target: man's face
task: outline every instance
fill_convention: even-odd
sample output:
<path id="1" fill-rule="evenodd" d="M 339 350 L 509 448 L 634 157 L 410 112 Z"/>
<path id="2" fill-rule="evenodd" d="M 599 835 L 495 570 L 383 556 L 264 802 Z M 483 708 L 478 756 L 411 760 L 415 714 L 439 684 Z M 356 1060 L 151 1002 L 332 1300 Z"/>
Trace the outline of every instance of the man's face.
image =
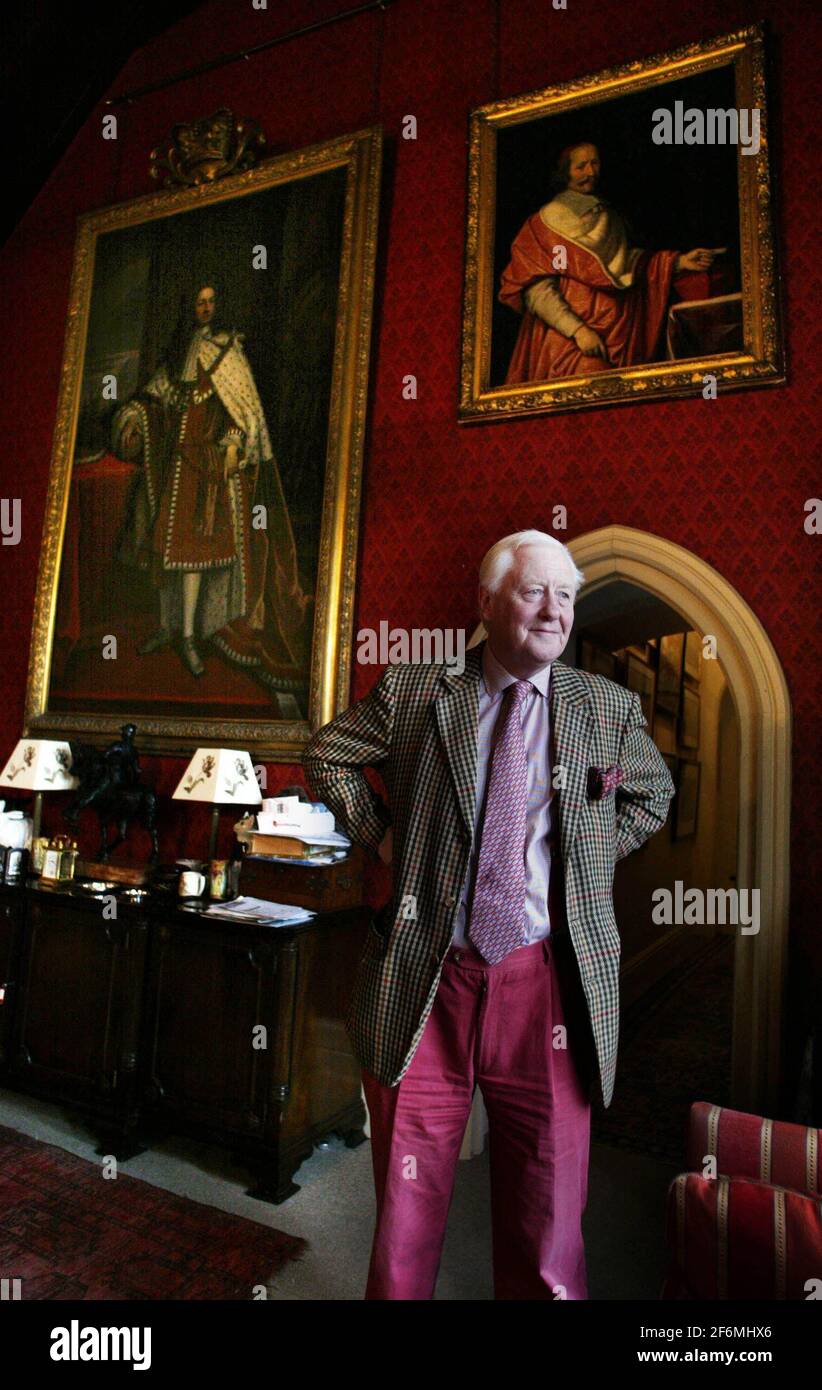
<path id="1" fill-rule="evenodd" d="M 563 553 L 542 545 L 526 545 L 515 552 L 513 564 L 495 594 L 480 586 L 480 610 L 493 654 L 510 673 L 525 679 L 561 655 L 567 644 L 573 623 L 575 588 L 568 562 Z"/>
<path id="2" fill-rule="evenodd" d="M 195 303 L 195 314 L 198 324 L 204 325 L 210 322 L 214 314 L 215 308 L 215 290 L 210 287 L 204 287 L 198 294 Z"/>
<path id="3" fill-rule="evenodd" d="M 596 146 L 589 144 L 584 144 L 574 148 L 571 152 L 569 162 L 568 189 L 582 193 L 593 193 L 598 182 L 600 170 L 599 154 Z"/>

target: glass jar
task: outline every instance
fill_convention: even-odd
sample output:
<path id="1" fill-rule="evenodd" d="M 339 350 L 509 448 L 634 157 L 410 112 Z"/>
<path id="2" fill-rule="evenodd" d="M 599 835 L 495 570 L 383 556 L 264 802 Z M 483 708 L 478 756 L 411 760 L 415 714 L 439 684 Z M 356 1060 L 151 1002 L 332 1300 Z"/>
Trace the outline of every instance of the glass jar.
<path id="1" fill-rule="evenodd" d="M 74 878 L 76 862 L 78 857 L 78 847 L 76 841 L 68 841 L 61 851 L 61 857 L 59 871 L 59 876 L 62 881 L 69 881 Z"/>

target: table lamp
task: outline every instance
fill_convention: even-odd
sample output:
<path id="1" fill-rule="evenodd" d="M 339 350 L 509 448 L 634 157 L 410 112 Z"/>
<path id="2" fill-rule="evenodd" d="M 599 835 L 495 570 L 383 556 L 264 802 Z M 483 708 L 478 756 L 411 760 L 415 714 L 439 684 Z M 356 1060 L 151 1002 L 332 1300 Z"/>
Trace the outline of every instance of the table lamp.
<path id="1" fill-rule="evenodd" d="M 78 785 L 77 778 L 71 774 L 72 755 L 68 742 L 47 740 L 39 738 L 25 738 L 18 741 L 0 776 L 0 785 L 35 792 L 32 839 L 38 838 L 40 830 L 43 791 L 70 791 Z"/>
<path id="2" fill-rule="evenodd" d="M 211 803 L 213 807 L 208 860 L 215 859 L 219 819 L 219 806 L 230 804 L 253 806 L 261 804 L 262 797 L 249 754 L 241 750 L 218 748 L 200 748 L 193 756 L 173 795 L 174 800 Z"/>

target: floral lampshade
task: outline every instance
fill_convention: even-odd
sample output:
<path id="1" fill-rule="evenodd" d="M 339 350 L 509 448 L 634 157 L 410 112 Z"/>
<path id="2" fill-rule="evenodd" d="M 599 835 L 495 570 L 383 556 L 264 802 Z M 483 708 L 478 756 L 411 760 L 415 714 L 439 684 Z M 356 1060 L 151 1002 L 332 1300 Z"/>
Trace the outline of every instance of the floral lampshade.
<path id="1" fill-rule="evenodd" d="M 77 778 L 70 772 L 72 757 L 68 742 L 36 738 L 26 738 L 18 741 L 0 776 L 0 785 L 28 791 L 65 791 L 77 787 Z"/>
<path id="2" fill-rule="evenodd" d="M 173 800 L 206 802 L 214 805 L 238 803 L 248 806 L 260 804 L 262 797 L 249 754 L 235 749 L 213 748 L 197 749 L 173 795 Z"/>

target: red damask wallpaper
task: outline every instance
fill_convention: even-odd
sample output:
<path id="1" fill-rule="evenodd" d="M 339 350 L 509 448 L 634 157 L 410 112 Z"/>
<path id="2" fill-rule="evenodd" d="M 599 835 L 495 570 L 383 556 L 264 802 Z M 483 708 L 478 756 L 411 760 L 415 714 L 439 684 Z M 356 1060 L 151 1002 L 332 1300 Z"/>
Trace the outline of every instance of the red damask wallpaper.
<path id="1" fill-rule="evenodd" d="M 474 626 L 475 566 L 490 543 L 517 528 L 546 526 L 556 503 L 567 505 L 570 537 L 613 522 L 646 529 L 689 548 L 722 572 L 762 620 L 785 670 L 794 714 L 793 917 L 798 960 L 814 960 L 820 972 L 818 839 L 822 639 L 819 617 L 820 540 L 805 534 L 803 504 L 819 491 L 820 258 L 809 192 L 815 179 L 818 75 L 810 35 L 813 3 L 628 0 L 570 0 L 565 11 L 530 0 L 399 0 L 384 12 L 368 13 L 119 108 L 119 140 L 101 139 L 101 111 L 90 120 L 7 247 L 0 272 L 6 329 L 2 410 L 7 478 L 23 501 L 22 544 L 2 550 L 4 699 L 0 713 L 0 746 L 9 749 L 20 732 L 33 598 L 57 394 L 77 213 L 147 192 L 148 153 L 175 123 L 226 105 L 260 119 L 274 154 L 381 121 L 386 147 L 356 625 Z M 686 401 L 632 406 L 469 427 L 456 426 L 466 195 L 468 112 L 477 105 L 721 33 L 758 19 L 769 21 L 773 55 L 771 121 L 787 331 L 789 384 L 722 396 L 714 402 Z M 349 7 L 348 0 L 304 0 L 261 10 L 216 0 L 131 59 L 115 88 L 141 85 L 204 60 Z M 184 820 L 164 802 L 164 853 L 196 852 L 206 824 Z M 183 764 L 168 758 L 155 766 L 158 791 L 171 792 Z M 365 666 L 355 673 L 352 698 L 365 694 L 377 672 Z M 404 400 L 401 381 L 408 372 L 419 378 L 418 400 Z M 410 113 L 419 122 L 416 142 L 401 139 L 401 122 Z M 296 770 L 271 767 L 272 791 L 292 780 Z"/>

